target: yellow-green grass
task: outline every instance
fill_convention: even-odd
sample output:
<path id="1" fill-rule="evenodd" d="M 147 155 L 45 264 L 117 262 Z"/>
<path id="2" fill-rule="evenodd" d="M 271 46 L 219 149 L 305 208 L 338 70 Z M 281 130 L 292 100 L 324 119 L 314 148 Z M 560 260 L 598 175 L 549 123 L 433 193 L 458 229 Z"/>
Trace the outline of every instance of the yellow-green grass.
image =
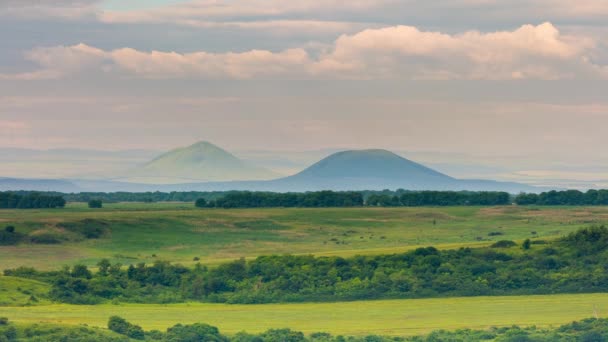
<path id="1" fill-rule="evenodd" d="M 0 306 L 13 306 L 36 305 L 47 304 L 50 302 L 45 299 L 50 287 L 48 284 L 32 280 L 20 278 L 0 276 Z"/>
<path id="2" fill-rule="evenodd" d="M 520 241 L 527 238 L 552 239 L 591 224 L 603 224 L 608 222 L 608 207 L 461 207 L 407 208 L 249 209 L 226 210 L 220 209 L 195 209 L 191 203 L 130 203 L 108 204 L 102 209 L 89 209 L 83 204 L 69 204 L 65 209 L 43 210 L 0 210 L 0 229 L 5 225 L 15 225 L 18 231 L 25 233 L 55 228 L 63 222 L 76 222 L 86 219 L 105 220 L 109 225 L 111 233 L 102 239 L 65 243 L 58 245 L 40 245 L 0 246 L 1 269 L 23 266 L 31 266 L 43 269 L 55 269 L 65 264 L 83 263 L 91 266 L 104 257 L 125 264 L 144 262 L 149 263 L 159 259 L 190 264 L 196 256 L 205 264 L 214 264 L 242 257 L 250 258 L 267 254 L 305 254 L 351 256 L 357 254 L 380 254 L 400 252 L 421 246 L 435 246 L 439 248 L 455 248 L 463 246 L 480 246 L 504 239 Z M 499 232 L 504 235 L 489 236 L 490 232 Z"/>
<path id="3" fill-rule="evenodd" d="M 573 321 L 598 315 L 604 317 L 608 309 L 608 294 L 579 294 L 569 295 L 491 297 L 368 301 L 355 302 L 251 305 L 197 304 L 156 305 L 144 304 L 80 306 L 66 305 L 52 305 L 25 307 L 0 307 L 0 315 L 18 323 L 35 323 L 84 324 L 100 327 L 106 326 L 108 318 L 113 315 L 118 315 L 147 329 L 163 330 L 175 324 L 202 322 L 217 326 L 223 333 L 233 334 L 244 330 L 253 333 L 261 332 L 271 328 L 289 328 L 309 333 L 321 331 L 345 335 L 417 335 L 440 329 L 454 330 L 463 328 L 486 329 L 493 326 L 534 325 L 541 327 L 556 326 Z"/>

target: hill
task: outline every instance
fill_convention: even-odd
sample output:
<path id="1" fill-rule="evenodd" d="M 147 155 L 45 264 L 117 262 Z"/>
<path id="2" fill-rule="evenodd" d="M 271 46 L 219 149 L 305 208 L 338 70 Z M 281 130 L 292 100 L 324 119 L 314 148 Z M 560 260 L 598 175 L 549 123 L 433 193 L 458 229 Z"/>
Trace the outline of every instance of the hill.
<path id="1" fill-rule="evenodd" d="M 75 179 L 70 181 L 81 191 L 111 192 L 118 191 L 136 192 L 155 191 L 216 191 L 239 190 L 284 192 L 300 192 L 325 190 L 344 191 L 396 189 L 416 190 L 481 191 L 504 191 L 512 193 L 527 192 L 539 192 L 547 189 L 511 182 L 501 182 L 489 180 L 457 179 L 400 156 L 387 150 L 353 150 L 334 153 L 295 175 L 279 178 L 272 172 L 248 163 L 218 147 L 207 142 L 200 142 L 191 146 L 170 151 L 134 170 L 127 177 L 110 180 L 93 180 Z M 10 190 L 24 189 L 33 190 L 50 190 L 68 192 L 62 184 L 44 184 L 34 187 L 27 181 L 23 181 L 23 188 L 14 179 Z"/>
<path id="2" fill-rule="evenodd" d="M 516 183 L 510 183 L 485 180 L 459 180 L 402 157 L 387 150 L 373 149 L 375 150 L 354 150 L 335 153 L 295 175 L 270 182 L 272 189 L 282 191 L 342 190 L 368 190 L 397 189 L 401 188 L 409 190 L 460 190 L 483 191 L 489 190 L 498 191 L 518 192 L 525 191 L 534 192 L 539 190 L 529 186 Z"/>
<path id="3" fill-rule="evenodd" d="M 180 183 L 198 181 L 223 181 L 272 179 L 279 176 L 273 172 L 246 162 L 219 147 L 208 142 L 199 142 L 189 146 L 175 149 L 161 155 L 129 173 L 128 181 L 146 183 Z"/>

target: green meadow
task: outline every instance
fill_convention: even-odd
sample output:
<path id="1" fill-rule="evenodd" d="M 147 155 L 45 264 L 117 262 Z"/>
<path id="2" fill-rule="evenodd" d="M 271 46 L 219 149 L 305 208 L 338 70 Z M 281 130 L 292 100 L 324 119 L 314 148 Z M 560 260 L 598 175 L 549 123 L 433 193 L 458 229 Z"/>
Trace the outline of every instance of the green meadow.
<path id="1" fill-rule="evenodd" d="M 18 323 L 52 323 L 72 325 L 81 324 L 98 327 L 105 327 L 110 316 L 119 315 L 147 330 L 154 329 L 164 330 L 174 324 L 204 322 L 218 327 L 223 333 L 231 335 L 244 330 L 251 333 L 259 333 L 271 328 L 289 328 L 306 333 L 325 332 L 344 335 L 361 336 L 373 334 L 407 336 L 425 334 L 438 329 L 455 330 L 464 328 L 483 329 L 515 325 L 544 327 L 557 326 L 576 320 L 591 317 L 608 309 L 608 294 L 584 294 L 577 295 L 486 297 L 452 298 L 320 303 L 252 305 L 234 305 L 197 303 L 166 305 L 141 304 L 80 306 L 68 305 L 47 305 L 24 307 L 0 307 L 0 317 L 5 316 Z"/>
<path id="2" fill-rule="evenodd" d="M 47 245 L 27 244 L 0 247 L 1 269 L 28 266 L 49 270 L 69 264 L 82 263 L 93 267 L 103 257 L 126 265 L 142 262 L 150 263 L 160 259 L 189 265 L 199 262 L 212 265 L 242 257 L 249 258 L 270 254 L 305 254 L 351 256 L 358 254 L 382 254 L 400 252 L 422 246 L 435 246 L 439 248 L 457 248 L 463 246 L 484 246 L 498 240 L 551 239 L 592 224 L 608 223 L 608 207 L 463 207 L 407 208 L 239 209 L 195 209 L 191 203 L 130 203 L 108 204 L 102 209 L 90 210 L 85 204 L 68 204 L 65 209 L 38 210 L 0 210 L 0 226 L 14 225 L 19 232 L 63 234 L 62 224 L 82 224 L 86 219 L 106 223 L 110 231 L 102 238 Z"/>
<path id="3" fill-rule="evenodd" d="M 200 262 L 211 266 L 238 258 L 272 254 L 305 254 L 341 256 L 396 253 L 423 246 L 434 246 L 440 249 L 486 246 L 498 240 L 551 240 L 591 224 L 608 224 L 608 207 L 476 207 L 269 209 L 195 209 L 191 203 L 128 203 L 106 204 L 103 209 L 93 210 L 81 203 L 71 203 L 65 209 L 45 210 L 0 210 L 0 228 L 11 225 L 22 234 L 50 233 L 71 235 L 64 227 L 75 227 L 92 222 L 109 228 L 99 239 L 77 239 L 48 245 L 25 243 L 15 246 L 0 246 L 0 269 L 29 266 L 45 270 L 56 270 L 65 265 L 80 263 L 93 266 L 104 257 L 124 265 L 162 260 L 191 265 Z M 51 303 L 46 295 L 50 285 L 31 280 L 0 276 L 0 315 L 20 324 L 43 323 L 105 327 L 110 316 L 118 315 L 146 329 L 163 330 L 178 323 L 184 324 L 202 322 L 216 326 L 228 336 L 243 331 L 258 333 L 273 328 L 289 328 L 307 333 L 322 331 L 338 335 L 362 336 L 371 334 L 411 336 L 425 334 L 438 329 L 454 330 L 466 328 L 479 329 L 516 325 L 550 327 L 589 317 L 603 316 L 608 309 L 608 294 L 446 298 L 320 303 L 245 305 L 198 303 L 174 304 L 130 304 L 72 305 Z"/>

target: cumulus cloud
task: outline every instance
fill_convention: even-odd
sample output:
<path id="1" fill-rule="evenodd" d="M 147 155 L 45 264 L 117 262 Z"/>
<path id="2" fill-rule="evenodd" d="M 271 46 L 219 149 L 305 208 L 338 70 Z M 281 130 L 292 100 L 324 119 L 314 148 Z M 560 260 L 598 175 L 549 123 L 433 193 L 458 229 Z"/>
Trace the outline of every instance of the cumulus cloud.
<path id="1" fill-rule="evenodd" d="M 514 31 L 507 31 L 488 33 L 473 31 L 452 35 L 436 32 L 425 32 L 411 26 L 399 26 L 363 31 L 354 35 L 343 35 L 336 41 L 334 50 L 322 58 L 315 68 L 321 72 L 339 71 L 351 75 L 356 74 L 364 77 L 371 75 L 384 78 L 393 75 L 400 75 L 406 78 L 421 79 L 514 79 L 522 78 L 543 79 L 574 78 L 578 76 L 589 77 L 595 72 L 600 72 L 601 68 L 589 62 L 587 55 L 596 47 L 592 38 L 564 36 L 549 22 L 537 26 L 525 25 Z"/>
<path id="2" fill-rule="evenodd" d="M 155 78 L 198 78 L 207 79 L 294 78 L 387 79 L 543 79 L 608 78 L 607 66 L 593 64 L 591 57 L 597 48 L 594 40 L 588 37 L 563 35 L 550 22 L 535 26 L 525 25 L 515 30 L 486 33 L 471 31 L 458 34 L 424 31 L 412 26 L 398 26 L 365 30 L 358 33 L 339 37 L 327 51 L 313 53 L 303 48 L 297 48 L 276 52 L 264 50 L 254 50 L 237 53 L 212 53 L 203 51 L 188 53 L 153 51 L 149 52 L 126 48 L 107 51 L 83 44 L 68 46 L 35 49 L 27 54 L 27 58 L 41 66 L 40 73 L 66 75 L 89 71 L 108 73 L 118 73 L 132 77 Z"/>

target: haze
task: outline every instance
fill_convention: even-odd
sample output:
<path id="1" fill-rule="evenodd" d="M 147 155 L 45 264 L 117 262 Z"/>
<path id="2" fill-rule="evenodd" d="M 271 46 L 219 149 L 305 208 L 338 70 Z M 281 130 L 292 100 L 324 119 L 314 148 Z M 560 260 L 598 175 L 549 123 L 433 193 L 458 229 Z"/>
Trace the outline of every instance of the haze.
<path id="1" fill-rule="evenodd" d="M 27 160 L 19 149 L 146 150 L 120 157 L 112 154 L 111 163 L 144 161 L 159 152 L 205 140 L 219 145 L 242 157 L 286 175 L 298 171 L 332 151 L 347 149 L 385 148 L 455 176 L 466 178 L 481 177 L 543 185 L 588 188 L 608 185 L 608 157 L 604 151 L 608 112 L 608 4 L 605 0 L 445 1 L 440 2 L 379 0 L 289 2 L 268 0 L 198 1 L 61 1 L 6 0 L 0 2 L 0 143 L 3 152 L 0 176 L 70 176 L 69 171 L 58 167 L 61 161 L 40 158 Z M 106 161 L 80 168 L 79 173 L 111 170 Z M 84 165 L 90 157 L 76 158 Z M 55 175 L 45 174 L 53 166 Z"/>

